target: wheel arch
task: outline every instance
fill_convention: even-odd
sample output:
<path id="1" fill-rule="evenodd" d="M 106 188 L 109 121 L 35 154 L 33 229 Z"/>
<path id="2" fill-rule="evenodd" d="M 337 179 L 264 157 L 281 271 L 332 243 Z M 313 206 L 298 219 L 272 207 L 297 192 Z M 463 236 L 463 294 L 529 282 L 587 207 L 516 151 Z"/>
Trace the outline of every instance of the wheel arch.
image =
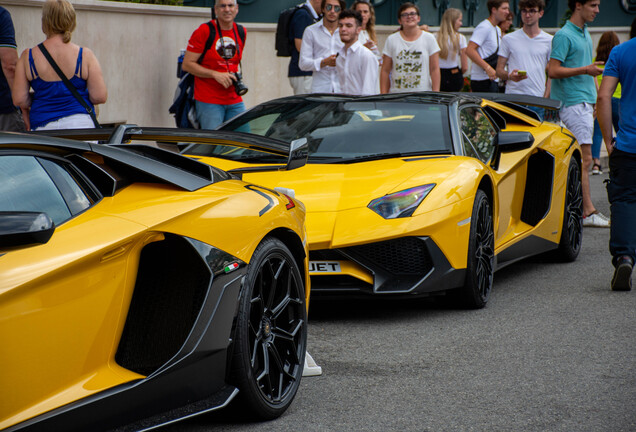
<path id="1" fill-rule="evenodd" d="M 286 228 L 277 228 L 269 233 L 266 237 L 270 236 L 278 239 L 284 243 L 290 250 L 299 268 L 301 275 L 306 275 L 305 257 L 306 259 L 305 249 L 301 240 L 296 233 Z M 307 286 L 305 286 L 305 291 L 307 290 Z"/>
<path id="2" fill-rule="evenodd" d="M 491 206 L 492 211 L 494 211 L 495 202 L 494 201 L 494 187 L 492 179 L 488 175 L 484 175 L 481 180 L 477 188 L 478 190 L 482 190 L 486 195 Z"/>
<path id="3" fill-rule="evenodd" d="M 582 170 L 582 157 L 581 152 L 579 148 L 577 148 L 572 152 L 572 156 L 571 157 L 575 159 L 580 167 L 578 168 Z"/>

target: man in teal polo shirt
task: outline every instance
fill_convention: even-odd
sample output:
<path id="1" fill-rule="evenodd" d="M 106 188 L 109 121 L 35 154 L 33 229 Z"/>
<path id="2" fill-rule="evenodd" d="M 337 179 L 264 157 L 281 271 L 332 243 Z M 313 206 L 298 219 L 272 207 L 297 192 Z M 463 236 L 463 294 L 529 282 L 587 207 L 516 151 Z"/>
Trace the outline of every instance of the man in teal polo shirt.
<path id="1" fill-rule="evenodd" d="M 603 62 L 593 62 L 593 43 L 586 24 L 593 21 L 599 12 L 600 0 L 567 0 L 572 16 L 553 38 L 549 66 L 549 76 L 552 80 L 551 98 L 562 101 L 563 105 L 560 111 L 561 122 L 572 132 L 582 148 L 582 174 L 581 178 L 583 198 L 583 226 L 610 227 L 609 219 L 596 210 L 591 199 L 589 180 L 589 171 L 593 161 L 590 147 L 593 141 L 594 107 L 597 95 L 594 78 L 603 72 L 598 66 Z"/>

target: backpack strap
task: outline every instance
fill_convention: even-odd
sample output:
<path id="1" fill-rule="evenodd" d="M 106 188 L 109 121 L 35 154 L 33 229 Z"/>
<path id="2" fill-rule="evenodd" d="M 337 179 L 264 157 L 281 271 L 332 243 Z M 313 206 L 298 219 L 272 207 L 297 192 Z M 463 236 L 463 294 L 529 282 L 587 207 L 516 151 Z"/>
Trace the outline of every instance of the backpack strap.
<path id="1" fill-rule="evenodd" d="M 236 24 L 236 28 L 238 33 L 238 35 L 242 43 L 245 44 L 246 36 L 245 27 L 239 24 Z"/>
<path id="2" fill-rule="evenodd" d="M 204 49 L 202 53 L 197 61 L 198 64 L 201 64 L 207 51 L 209 50 L 214 42 L 216 35 L 216 30 L 214 26 L 211 21 L 208 21 L 207 24 L 209 28 L 209 36 L 204 47 Z"/>

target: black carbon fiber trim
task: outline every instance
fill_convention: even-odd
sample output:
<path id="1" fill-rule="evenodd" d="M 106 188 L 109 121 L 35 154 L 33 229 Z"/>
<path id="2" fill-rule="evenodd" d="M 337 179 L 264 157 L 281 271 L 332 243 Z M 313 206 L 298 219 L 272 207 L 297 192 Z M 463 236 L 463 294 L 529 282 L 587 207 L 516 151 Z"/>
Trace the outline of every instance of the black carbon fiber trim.
<path id="1" fill-rule="evenodd" d="M 459 287 L 463 284 L 465 269 L 453 269 L 439 247 L 429 237 L 406 237 L 397 239 L 340 249 L 310 251 L 310 261 L 352 261 L 365 268 L 373 277 L 372 285 L 346 274 L 312 274 L 312 295 L 348 294 L 353 295 L 363 295 L 378 294 L 396 296 L 422 296 Z"/>

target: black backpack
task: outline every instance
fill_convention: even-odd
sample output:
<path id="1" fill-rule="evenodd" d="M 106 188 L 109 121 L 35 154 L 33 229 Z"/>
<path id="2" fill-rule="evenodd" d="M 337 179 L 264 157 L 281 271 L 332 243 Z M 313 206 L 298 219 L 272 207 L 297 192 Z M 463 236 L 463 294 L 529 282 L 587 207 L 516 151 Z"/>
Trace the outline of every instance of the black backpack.
<path id="1" fill-rule="evenodd" d="M 290 37 L 290 31 L 291 21 L 294 15 L 299 9 L 304 8 L 311 14 L 311 13 L 306 4 L 304 3 L 281 11 L 278 20 L 275 38 L 275 45 L 276 55 L 279 57 L 291 57 L 294 42 Z"/>
<path id="2" fill-rule="evenodd" d="M 173 102 L 168 111 L 175 115 L 175 120 L 177 128 L 194 128 L 199 130 L 200 126 L 196 120 L 196 115 L 194 97 L 194 76 L 189 73 L 185 73 L 180 80 L 174 95 Z M 214 41 L 216 34 L 216 28 L 211 22 L 207 22 L 210 32 L 202 53 L 197 61 L 200 64 L 203 60 L 204 56 L 211 47 Z M 237 25 L 238 35 L 244 45 L 246 36 L 244 27 L 238 24 Z"/>

